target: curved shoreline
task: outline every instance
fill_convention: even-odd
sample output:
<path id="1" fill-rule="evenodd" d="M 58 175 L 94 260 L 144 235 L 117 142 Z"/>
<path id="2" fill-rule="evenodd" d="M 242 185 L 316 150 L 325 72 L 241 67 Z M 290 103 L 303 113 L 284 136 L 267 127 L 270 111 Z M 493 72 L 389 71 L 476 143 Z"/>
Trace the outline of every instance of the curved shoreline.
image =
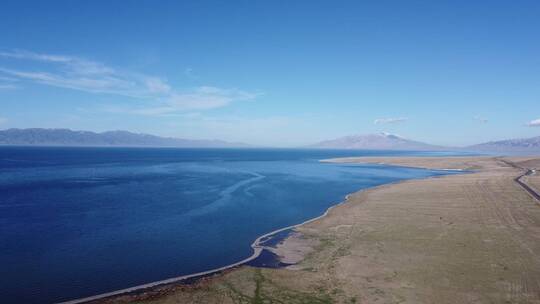
<path id="1" fill-rule="evenodd" d="M 364 188 L 345 195 L 345 199 L 327 208 L 323 214 L 305 221 L 301 223 L 277 229 L 262 235 L 255 239 L 253 243 L 250 245 L 253 250 L 253 254 L 250 256 L 240 261 L 217 268 L 195 273 L 170 278 L 139 285 L 99 294 L 92 296 L 65 301 L 55 303 L 58 304 L 78 304 L 126 294 L 146 289 L 168 284 L 177 283 L 185 280 L 214 274 L 240 266 L 256 259 L 266 247 L 261 244 L 262 240 L 278 233 L 305 225 L 325 217 L 332 209 L 348 202 L 350 196 L 360 192 L 407 181 L 411 179 L 402 179 L 404 180 L 395 181 L 371 187 Z M 441 171 L 465 171 L 462 169 L 445 169 Z M 417 167 L 416 168 L 428 170 L 442 170 L 438 169 Z M 388 166 L 397 166 L 390 164 L 381 164 Z M 430 176 L 424 178 L 433 178 L 439 176 Z M 321 160 L 323 163 L 325 160 Z"/>
<path id="2" fill-rule="evenodd" d="M 177 283 L 189 279 L 214 274 L 245 264 L 259 257 L 262 252 L 266 247 L 260 244 L 263 239 L 284 231 L 301 226 L 325 217 L 331 209 L 347 202 L 352 193 L 345 195 L 345 200 L 331 206 L 321 215 L 298 224 L 292 225 L 269 232 L 260 236 L 250 245 L 254 252 L 251 256 L 240 261 L 217 268 L 205 271 L 171 278 L 152 282 L 122 289 L 77 299 L 60 302 L 56 304 L 76 304 L 85 303 L 96 300 L 104 299 L 109 297 L 121 295 L 167 284 Z M 359 190 L 355 193 L 385 185 L 391 184 L 393 183 L 389 183 Z"/>

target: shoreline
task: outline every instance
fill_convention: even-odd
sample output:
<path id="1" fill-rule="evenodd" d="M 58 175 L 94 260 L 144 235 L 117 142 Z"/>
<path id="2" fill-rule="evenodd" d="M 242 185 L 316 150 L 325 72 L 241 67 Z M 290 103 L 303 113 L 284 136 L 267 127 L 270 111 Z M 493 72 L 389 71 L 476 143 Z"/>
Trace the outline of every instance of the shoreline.
<path id="1" fill-rule="evenodd" d="M 434 168 L 418 166 L 410 165 L 400 165 L 387 162 L 367 162 L 363 163 L 361 162 L 357 162 L 353 160 L 349 161 L 343 159 L 347 158 L 334 158 L 330 159 L 326 159 L 318 161 L 322 163 L 345 164 L 369 164 L 387 166 L 402 168 L 419 169 L 427 170 L 448 171 L 454 171 L 466 173 L 469 172 L 473 172 L 475 171 L 463 168 Z M 429 176 L 425 178 L 430 178 Z"/>
<path id="2" fill-rule="evenodd" d="M 538 203 L 515 180 L 525 173 L 524 169 L 539 171 L 540 158 L 469 157 L 449 158 L 356 158 L 355 163 L 384 163 L 390 165 L 435 169 L 446 168 L 467 170 L 472 174 L 450 174 L 403 180 L 359 190 L 346 196 L 346 200 L 328 208 L 327 212 L 315 219 L 308 220 L 290 233 L 282 233 L 271 239 L 260 238 L 261 245 L 265 245 L 291 267 L 239 267 L 202 280 L 194 285 L 173 284 L 139 293 L 109 298 L 96 302 L 109 304 L 142 303 L 165 304 L 169 303 L 226 304 L 261 301 L 283 303 L 393 303 L 397 301 L 405 303 L 533 303 L 540 302 L 540 246 L 538 232 L 540 228 L 540 210 Z M 540 180 L 533 175 L 529 175 L 522 180 L 533 186 L 540 186 Z"/>
<path id="3" fill-rule="evenodd" d="M 390 159 L 394 156 L 389 156 L 387 157 L 351 157 L 335 158 L 323 159 L 318 162 L 324 163 L 345 164 L 371 164 L 388 166 L 397 167 L 419 169 L 431 170 L 450 171 L 470 171 L 466 168 L 441 168 L 417 165 L 407 165 L 399 164 L 391 162 L 377 161 L 369 161 L 372 159 L 379 159 L 381 158 Z M 464 158 L 469 156 L 444 157 L 440 157 L 447 159 L 450 158 L 454 158 L 459 159 L 459 157 L 463 157 Z M 426 157 L 419 157 L 413 156 L 415 157 L 406 157 L 412 159 L 423 159 Z M 401 156 L 395 156 L 395 157 L 396 159 L 404 157 Z M 484 156 L 487 158 L 492 156 Z M 363 160 L 361 162 L 357 160 Z M 436 158 L 437 156 L 433 157 Z"/>
<path id="4" fill-rule="evenodd" d="M 161 280 L 126 288 L 82 298 L 59 302 L 55 304 L 75 304 L 86 303 L 97 300 L 105 299 L 111 297 L 129 294 L 151 288 L 180 282 L 185 280 L 194 279 L 211 275 L 218 274 L 224 271 L 238 267 L 257 259 L 266 248 L 268 247 L 260 244 L 268 240 L 262 240 L 264 239 L 281 232 L 302 226 L 327 216 L 331 209 L 347 202 L 350 195 L 366 190 L 388 185 L 393 183 L 389 183 L 360 190 L 346 195 L 344 200 L 327 208 L 322 215 L 310 219 L 298 224 L 292 225 L 269 232 L 258 237 L 250 246 L 254 251 L 252 255 L 240 261 L 214 269 L 176 277 Z"/>
<path id="5" fill-rule="evenodd" d="M 273 231 L 264 234 L 256 238 L 250 246 L 253 250 L 252 255 L 240 261 L 217 268 L 195 273 L 165 279 L 151 282 L 130 287 L 116 290 L 91 296 L 54 303 L 57 304 L 76 304 L 87 303 L 92 301 L 101 300 L 117 296 L 126 295 L 165 285 L 177 283 L 191 279 L 196 279 L 212 275 L 216 275 L 224 271 L 233 269 L 246 264 L 258 258 L 265 249 L 268 250 L 266 246 L 260 244 L 266 241 L 264 239 L 284 231 L 294 229 L 308 224 L 323 218 L 327 216 L 332 209 L 349 202 L 351 196 L 365 191 L 400 183 L 407 181 L 412 179 L 404 179 L 358 190 L 350 193 L 346 194 L 343 200 L 327 208 L 324 213 L 316 217 L 307 220 L 301 223 L 277 229 Z M 461 171 L 466 172 L 466 169 L 440 169 L 434 168 L 396 165 L 388 163 L 376 163 L 381 165 L 397 167 L 406 167 L 430 170 L 453 171 Z M 318 160 L 322 163 L 354 163 L 338 161 L 350 158 L 333 158 L 329 159 Z M 439 176 L 431 176 L 420 179 L 427 179 L 441 177 Z"/>
<path id="6" fill-rule="evenodd" d="M 319 216 L 310 219 L 298 224 L 292 225 L 266 233 L 258 237 L 250 246 L 254 251 L 252 255 L 240 261 L 214 269 L 176 277 L 161 280 L 126 288 L 82 298 L 59 302 L 54 303 L 57 304 L 74 304 L 87 303 L 92 301 L 105 299 L 111 297 L 129 294 L 159 286 L 177 283 L 187 280 L 218 274 L 224 271 L 238 267 L 257 259 L 266 248 L 268 247 L 260 244 L 268 240 L 262 240 L 264 239 L 281 232 L 302 226 L 325 217 L 334 208 L 347 202 L 350 196 L 354 194 L 362 191 L 400 182 L 395 182 L 389 183 L 363 189 L 357 191 L 346 195 L 344 200 L 327 208 L 324 213 Z"/>

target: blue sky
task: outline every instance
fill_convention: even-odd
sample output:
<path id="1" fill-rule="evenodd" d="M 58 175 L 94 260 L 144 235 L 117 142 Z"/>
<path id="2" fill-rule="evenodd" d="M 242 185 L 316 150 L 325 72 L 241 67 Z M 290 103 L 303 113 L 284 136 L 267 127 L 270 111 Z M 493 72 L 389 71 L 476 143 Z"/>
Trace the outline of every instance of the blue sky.
<path id="1" fill-rule="evenodd" d="M 3 1 L 0 13 L 0 128 L 27 127 L 67 128 L 100 131 L 118 129 L 187 138 L 214 138 L 264 145 L 295 146 L 346 135 L 386 131 L 417 140 L 446 145 L 463 145 L 497 139 L 540 136 L 540 1 L 59 1 Z"/>

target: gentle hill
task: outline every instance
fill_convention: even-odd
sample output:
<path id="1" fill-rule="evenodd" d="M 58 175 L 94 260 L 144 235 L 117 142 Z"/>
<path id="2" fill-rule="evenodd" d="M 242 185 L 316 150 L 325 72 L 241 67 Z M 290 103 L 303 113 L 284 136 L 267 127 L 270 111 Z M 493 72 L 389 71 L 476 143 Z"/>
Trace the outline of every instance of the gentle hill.
<path id="1" fill-rule="evenodd" d="M 30 129 L 14 129 L 0 130 L 0 145 L 26 145 L 49 146 L 113 146 L 136 147 L 213 147 L 217 148 L 230 147 L 247 147 L 248 145 L 240 143 L 234 143 L 218 140 L 196 140 L 154 136 L 154 135 L 134 133 L 126 131 L 110 131 L 98 133 L 87 131 L 76 131 L 68 129 L 54 129 L 32 128 Z"/>
<path id="2" fill-rule="evenodd" d="M 376 133 L 378 134 L 356 135 L 342 137 L 335 139 L 323 141 L 309 146 L 311 148 L 343 149 L 373 149 L 396 150 L 442 150 L 448 148 L 428 144 L 403 138 L 399 136 L 387 133 Z"/>
<path id="3" fill-rule="evenodd" d="M 540 136 L 529 138 L 511 139 L 503 140 L 484 143 L 470 146 L 465 148 L 468 150 L 487 152 L 508 152 L 525 153 L 529 152 L 534 153 L 540 153 Z"/>

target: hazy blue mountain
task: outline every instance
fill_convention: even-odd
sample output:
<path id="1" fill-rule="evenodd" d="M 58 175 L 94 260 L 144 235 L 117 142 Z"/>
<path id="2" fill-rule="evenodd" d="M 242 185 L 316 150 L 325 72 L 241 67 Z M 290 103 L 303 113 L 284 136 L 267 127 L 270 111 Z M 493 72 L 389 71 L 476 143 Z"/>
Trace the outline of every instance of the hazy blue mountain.
<path id="1" fill-rule="evenodd" d="M 403 138 L 399 136 L 387 133 L 376 133 L 378 134 L 356 135 L 342 137 L 335 139 L 324 141 L 308 146 L 314 148 L 351 149 L 374 149 L 397 150 L 437 150 L 448 149 L 443 147 L 428 144 Z"/>
<path id="2" fill-rule="evenodd" d="M 134 133 L 126 131 L 110 131 L 98 133 L 87 131 L 76 131 L 68 129 L 53 129 L 31 128 L 29 129 L 14 129 L 0 130 L 0 145 L 26 145 L 57 146 L 129 146 L 152 147 L 214 147 L 218 148 L 229 147 L 247 147 L 247 144 L 237 143 L 232 143 L 219 140 L 196 140 L 154 136 L 154 135 Z"/>
<path id="3" fill-rule="evenodd" d="M 515 139 L 511 139 L 496 141 L 489 142 L 475 145 L 467 147 L 468 150 L 478 151 L 495 152 L 540 152 L 540 136 L 536 136 L 538 137 Z"/>

